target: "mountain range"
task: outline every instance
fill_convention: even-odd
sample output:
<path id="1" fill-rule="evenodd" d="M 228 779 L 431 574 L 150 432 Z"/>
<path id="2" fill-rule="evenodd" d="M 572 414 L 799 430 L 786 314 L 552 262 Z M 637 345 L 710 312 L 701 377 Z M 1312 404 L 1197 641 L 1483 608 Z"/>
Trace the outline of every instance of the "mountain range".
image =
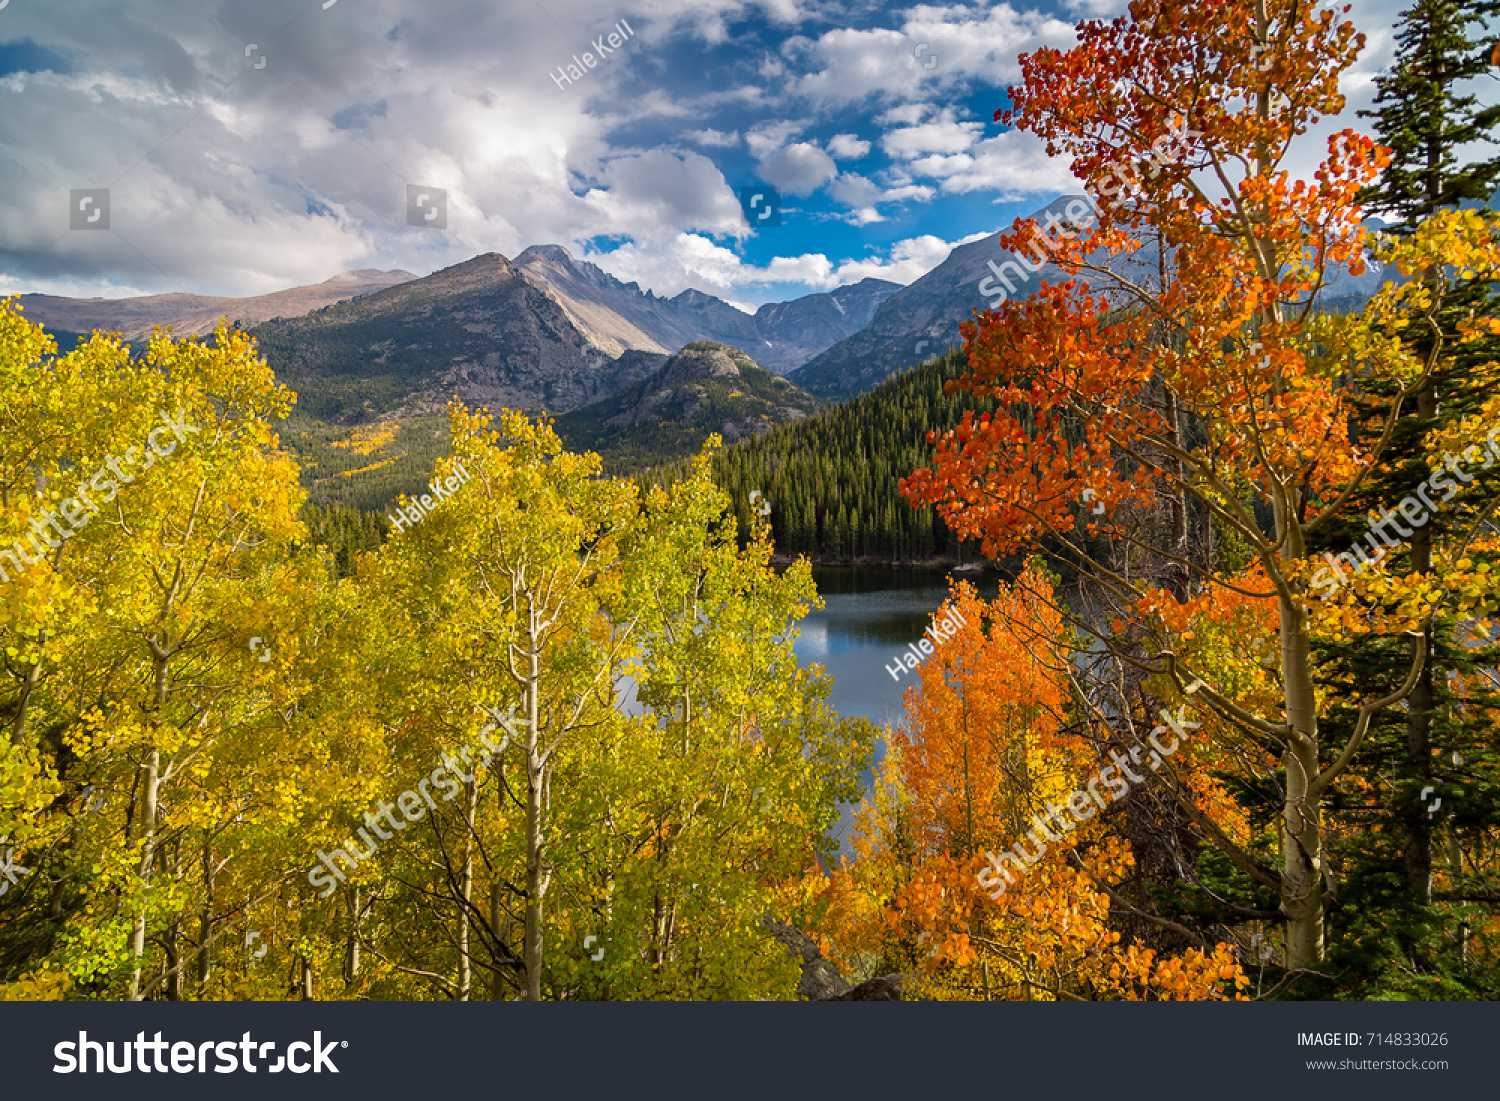
<path id="1" fill-rule="evenodd" d="M 791 368 L 865 326 L 898 285 L 873 279 L 789 302 L 764 305 L 753 315 L 693 289 L 666 299 L 623 283 L 559 246 L 537 246 L 520 253 L 514 262 L 495 253 L 304 314 L 260 323 L 249 330 L 280 379 L 300 392 L 299 411 L 320 419 L 347 422 L 382 416 L 415 416 L 438 411 L 451 397 L 475 404 L 563 414 L 623 390 L 662 366 L 664 358 L 697 340 L 733 347 L 761 366 Z"/>
<path id="2" fill-rule="evenodd" d="M 999 232 L 954 249 L 943 262 L 905 288 L 876 278 L 746 312 L 691 288 L 668 299 L 619 280 L 559 245 L 532 245 L 511 260 L 491 252 L 420 278 L 403 271 L 358 270 L 319 284 L 252 298 L 230 299 L 174 294 L 115 300 L 22 296 L 24 312 L 53 330 L 75 333 L 102 327 L 138 341 L 159 324 L 194 334 L 206 331 L 224 314 L 250 331 L 279 377 L 299 393 L 299 414 L 349 425 L 375 418 L 437 414 L 448 400 L 562 414 L 608 399 L 644 381 L 680 350 L 700 340 L 728 346 L 827 402 L 865 393 L 885 378 L 959 344 L 959 324 L 993 303 L 996 267 L 1013 273 L 1009 297 L 1022 297 L 1065 275 L 1050 262 L 1029 273 L 999 243 Z M 1354 304 L 1377 288 L 1384 274 L 1372 271 L 1356 280 L 1342 272 L 1334 293 Z M 1064 195 L 1034 214 L 1039 221 L 1080 201 Z M 1110 259 L 1116 271 L 1143 262 L 1139 257 Z"/>
<path id="3" fill-rule="evenodd" d="M 1070 278 L 1062 269 L 1036 255 L 1028 255 L 1026 269 L 1021 267 L 1015 254 L 1001 247 L 999 239 L 1006 230 L 953 249 L 943 262 L 883 301 L 866 327 L 827 348 L 788 376 L 802 387 L 825 400 L 842 400 L 867 392 L 886 377 L 961 344 L 960 323 L 972 319 L 975 309 L 994 308 L 1001 290 L 1010 299 L 1023 299 L 1038 291 L 1043 280 L 1054 283 Z M 1332 272 L 1327 297 L 1330 305 L 1356 305 L 1371 296 L 1387 276 L 1373 268 L 1357 278 L 1346 271 Z M 1132 256 L 1105 256 L 1102 263 L 1115 273 L 1140 278 L 1142 271 L 1155 272 L 1155 253 L 1148 244 Z M 1062 195 L 1029 217 L 1044 224 L 1051 213 L 1066 221 L 1066 209 L 1073 204 L 1088 205 L 1081 195 Z M 993 278 L 996 268 L 1004 272 L 1005 283 Z"/>
<path id="4" fill-rule="evenodd" d="M 515 258 L 515 264 L 529 282 L 552 295 L 591 344 L 613 357 L 628 349 L 669 354 L 698 339 L 733 345 L 764 367 L 783 374 L 803 365 L 818 352 L 866 327 L 882 302 L 900 290 L 901 285 L 869 277 L 855 284 L 785 302 L 764 304 L 752 316 L 713 296 L 689 288 L 668 299 L 640 290 L 638 283 L 622 283 L 592 263 L 576 259 L 562 245 L 531 246 Z"/>
<path id="5" fill-rule="evenodd" d="M 291 317 L 418 278 L 408 271 L 351 270 L 323 282 L 253 297 L 215 297 L 181 293 L 172 293 L 116 299 L 82 299 L 36 294 L 18 296 L 25 316 L 54 333 L 85 334 L 96 329 L 120 333 L 128 342 L 148 339 L 156 326 L 170 327 L 179 335 L 199 335 L 213 331 L 222 316 L 234 323 L 256 323 L 280 317 Z"/>

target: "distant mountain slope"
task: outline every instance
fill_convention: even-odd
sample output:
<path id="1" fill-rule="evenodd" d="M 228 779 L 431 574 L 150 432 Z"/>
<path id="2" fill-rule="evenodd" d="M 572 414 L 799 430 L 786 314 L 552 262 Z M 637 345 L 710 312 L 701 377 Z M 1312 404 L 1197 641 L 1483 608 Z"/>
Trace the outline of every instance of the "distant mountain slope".
<path id="1" fill-rule="evenodd" d="M 35 294 L 20 295 L 19 301 L 27 318 L 53 331 L 84 333 L 97 329 L 120 332 L 128 342 L 148 338 L 156 326 L 171 327 L 177 336 L 211 333 L 221 317 L 227 316 L 231 322 L 253 323 L 300 316 L 330 305 L 416 279 L 412 272 L 362 269 L 343 273 L 319 284 L 297 287 L 260 296 L 237 298 L 174 293 L 116 299 L 81 299 Z"/>
<path id="2" fill-rule="evenodd" d="M 783 373 L 801 365 L 835 343 L 862 330 L 871 322 L 881 304 L 903 289 L 899 284 L 867 277 L 858 283 L 788 301 L 761 305 L 755 315 L 757 329 L 769 346 L 761 352 L 767 366 L 774 366 Z"/>
<path id="3" fill-rule="evenodd" d="M 351 421 L 391 412 L 414 416 L 437 411 L 454 395 L 471 404 L 563 413 L 648 374 L 656 361 L 634 357 L 616 362 L 590 343 L 551 296 L 536 288 L 502 255 L 490 253 L 416 280 L 296 318 L 265 323 L 250 330 L 280 380 L 300 392 L 299 412 L 321 419 Z"/>
<path id="4" fill-rule="evenodd" d="M 817 399 L 759 365 L 737 349 L 715 342 L 699 341 L 689 344 L 648 377 L 607 398 L 557 418 L 556 429 L 570 451 L 599 451 L 612 471 L 632 469 L 698 452 L 709 435 L 717 432 L 728 442 L 769 432 L 778 424 L 802 419 L 821 407 Z"/>
<path id="5" fill-rule="evenodd" d="M 989 303 L 979 292 L 978 283 L 992 275 L 989 260 L 1000 266 L 1015 257 L 999 246 L 999 237 L 1008 229 L 954 249 L 942 263 L 880 304 L 867 328 L 835 344 L 789 375 L 795 383 L 826 400 L 838 400 L 864 393 L 890 375 L 961 343 L 959 325 Z M 1043 279 L 1058 281 L 1064 274 L 1049 262 L 1023 284 L 1016 281 L 1014 297 L 1025 297 L 1036 290 Z M 1048 211 L 1062 212 L 1077 196 L 1062 196 L 1031 216 L 1044 219 Z"/>
<path id="6" fill-rule="evenodd" d="M 641 291 L 637 283 L 622 283 L 591 262 L 575 259 L 567 249 L 558 245 L 531 246 L 516 257 L 515 266 L 535 286 L 548 292 L 593 345 L 613 357 L 628 349 L 669 353 L 699 339 L 732 345 L 771 370 L 782 374 L 806 362 L 820 351 L 867 326 L 879 304 L 901 288 L 896 284 L 874 279 L 788 302 L 765 304 L 752 316 L 713 296 L 690 288 L 669 299 Z"/>
<path id="7" fill-rule="evenodd" d="M 827 401 L 843 400 L 866 392 L 890 375 L 961 343 L 960 323 L 1000 300 L 980 294 L 980 285 L 988 278 L 987 291 L 1006 290 L 1004 282 L 995 281 L 991 261 L 1011 279 L 1007 298 L 1019 300 L 1037 293 L 1043 280 L 1055 283 L 1069 276 L 1049 261 L 1033 272 L 1020 266 L 1015 255 L 1000 246 L 1000 237 L 1007 229 L 957 248 L 936 268 L 883 301 L 865 329 L 845 338 L 788 375 L 793 382 Z M 1387 275 L 1373 268 L 1357 278 L 1342 270 L 1330 270 L 1325 296 L 1327 308 L 1341 310 L 1356 308 L 1371 296 Z M 1143 269 L 1155 271 L 1155 252 L 1148 244 L 1132 257 L 1112 258 L 1111 270 L 1136 277 Z M 1063 195 L 1030 216 L 1043 223 L 1053 211 L 1062 219 L 1069 204 L 1084 201 L 1080 195 Z"/>

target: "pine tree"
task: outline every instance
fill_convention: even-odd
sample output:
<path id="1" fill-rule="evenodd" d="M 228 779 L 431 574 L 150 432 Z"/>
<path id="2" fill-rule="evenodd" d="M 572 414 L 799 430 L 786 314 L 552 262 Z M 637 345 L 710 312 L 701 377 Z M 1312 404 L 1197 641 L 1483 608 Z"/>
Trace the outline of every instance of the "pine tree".
<path id="1" fill-rule="evenodd" d="M 1476 97 L 1461 91 L 1463 84 L 1487 72 L 1496 34 L 1472 39 L 1470 27 L 1483 27 L 1500 12 L 1496 0 L 1419 0 L 1401 16 L 1396 60 L 1389 74 L 1377 77 L 1376 109 L 1362 114 L 1375 120 L 1378 138 L 1391 152 L 1391 162 L 1362 197 L 1368 210 L 1398 218 L 1390 233 L 1406 237 L 1424 219 L 1453 206 L 1487 200 L 1500 174 L 1500 158 L 1466 160 L 1475 144 L 1496 144 L 1491 135 L 1500 120 L 1500 106 L 1480 107 Z M 1474 654 L 1455 637 L 1461 623 L 1450 617 L 1428 627 L 1428 661 L 1405 716 L 1405 749 L 1381 745 L 1403 781 L 1398 787 L 1405 812 L 1404 865 L 1411 901 L 1419 907 L 1432 902 L 1432 817 L 1412 793 L 1434 780 L 1433 767 L 1464 736 L 1453 726 L 1449 679 L 1473 668 Z M 1414 353 L 1439 365 L 1406 405 L 1393 437 L 1392 460 L 1356 502 L 1372 512 L 1388 508 L 1414 493 L 1433 473 L 1424 458 L 1435 435 L 1478 413 L 1486 394 L 1485 375 L 1476 368 L 1495 354 L 1494 344 L 1447 357 L 1430 334 L 1420 332 L 1411 340 Z M 1495 314 L 1491 288 L 1429 269 L 1423 277 L 1443 299 L 1435 330 L 1451 332 L 1456 321 L 1473 313 Z M 1434 541 L 1469 528 L 1475 515 L 1459 501 L 1413 532 L 1403 566 L 1412 574 L 1432 574 Z M 1366 675 L 1389 675 L 1407 659 L 1385 648 L 1363 658 Z M 1377 438 L 1384 426 L 1370 416 L 1362 429 L 1368 438 Z M 1481 764 L 1470 754 L 1470 771 Z M 1360 534 L 1345 528 L 1339 538 Z M 1443 729 L 1434 736 L 1435 717 Z M 1372 392 L 1377 401 L 1390 396 Z"/>
<path id="2" fill-rule="evenodd" d="M 1469 26 L 1492 24 L 1500 13 L 1498 0 L 1420 0 L 1402 14 L 1397 36 L 1398 52 L 1391 73 L 1376 78 L 1376 110 L 1360 113 L 1375 120 L 1379 138 L 1391 151 L 1391 162 L 1377 182 L 1360 197 L 1369 212 L 1395 215 L 1401 222 L 1392 232 L 1403 233 L 1423 217 L 1466 201 L 1487 202 L 1500 174 L 1500 160 L 1464 161 L 1463 148 L 1475 142 L 1495 144 L 1490 135 L 1500 120 L 1500 105 L 1481 107 L 1474 95 L 1460 92 L 1461 85 L 1489 72 L 1500 35 L 1493 31 L 1478 40 L 1469 37 Z"/>
<path id="3" fill-rule="evenodd" d="M 1349 813 L 1368 827 L 1352 838 L 1345 853 L 1345 908 L 1368 923 L 1368 935 L 1352 939 L 1363 948 L 1346 958 L 1345 983 L 1385 985 L 1381 972 L 1392 955 L 1402 960 L 1387 973 L 1400 985 L 1408 974 L 1456 973 L 1455 958 L 1443 954 L 1434 933 L 1452 919 L 1434 908 L 1434 851 L 1442 826 L 1424 796 L 1447 792 L 1448 816 L 1448 898 L 1465 893 L 1460 833 L 1492 827 L 1500 820 L 1483 797 L 1455 803 L 1455 790 L 1484 791 L 1500 776 L 1500 760 L 1488 746 L 1498 700 L 1476 672 L 1500 654 L 1465 640 L 1465 617 L 1448 614 L 1425 628 L 1427 660 L 1405 714 L 1391 714 L 1372 727 L 1360 778 L 1342 798 Z M 1409 237 L 1423 220 L 1451 207 L 1486 201 L 1500 175 L 1500 158 L 1470 159 L 1475 145 L 1492 144 L 1500 107 L 1482 107 L 1460 88 L 1489 69 L 1495 34 L 1473 39 L 1470 33 L 1500 12 L 1495 0 L 1420 0 L 1402 15 L 1393 69 L 1377 79 L 1376 110 L 1365 112 L 1392 158 L 1378 179 L 1360 195 L 1366 210 L 1397 218 L 1390 235 Z M 1440 303 L 1428 328 L 1406 336 L 1409 349 L 1432 368 L 1425 383 L 1405 399 L 1390 442 L 1390 458 L 1355 498 L 1349 521 L 1329 533 L 1328 550 L 1338 554 L 1366 534 L 1354 520 L 1367 513 L 1383 515 L 1417 493 L 1432 475 L 1434 440 L 1481 412 L 1494 377 L 1482 368 L 1497 356 L 1494 341 L 1458 349 L 1433 334 L 1452 333 L 1464 317 L 1497 313 L 1490 286 L 1430 268 L 1421 275 Z M 1434 575 L 1434 548 L 1465 537 L 1500 484 L 1492 472 L 1480 472 L 1478 484 L 1413 531 L 1407 544 L 1394 550 L 1388 572 L 1405 576 Z M 1399 681 L 1419 640 L 1391 636 L 1328 648 L 1330 677 L 1363 691 Z M 1377 409 L 1394 396 L 1393 388 L 1371 385 L 1358 430 L 1364 444 L 1373 444 L 1387 427 Z M 1353 722 L 1353 707 L 1336 707 L 1328 721 L 1341 727 Z M 1421 987 L 1422 996 L 1455 996 L 1460 990 Z M 1385 951 L 1371 951 L 1376 937 L 1385 941 Z"/>

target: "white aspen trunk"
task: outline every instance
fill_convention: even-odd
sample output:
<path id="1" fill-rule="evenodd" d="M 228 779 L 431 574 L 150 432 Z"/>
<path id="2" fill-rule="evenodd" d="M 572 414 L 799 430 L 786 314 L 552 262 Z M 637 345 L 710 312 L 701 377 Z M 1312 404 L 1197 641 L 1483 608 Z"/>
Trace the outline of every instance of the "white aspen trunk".
<path id="1" fill-rule="evenodd" d="M 212 844 L 205 842 L 203 857 L 203 876 L 205 888 L 205 897 L 199 920 L 199 945 L 196 956 L 196 979 L 201 995 L 211 973 L 211 947 L 212 921 L 215 893 L 215 878 L 214 853 Z"/>
<path id="2" fill-rule="evenodd" d="M 1286 780 L 1282 830 L 1283 866 L 1279 891 L 1282 911 L 1286 916 L 1285 948 L 1288 968 L 1312 967 L 1324 958 L 1324 864 L 1322 848 L 1321 794 L 1311 792 L 1319 768 L 1319 736 L 1310 643 L 1302 610 L 1283 595 L 1279 600 L 1285 716 L 1290 732 L 1282 759 Z M 1301 532 L 1278 499 L 1277 531 L 1286 531 L 1283 560 L 1299 560 L 1305 553 Z"/>
<path id="3" fill-rule="evenodd" d="M 350 923 L 346 943 L 344 974 L 346 989 L 352 987 L 358 980 L 361 968 L 361 946 L 360 941 L 361 903 L 360 890 L 358 886 L 350 886 L 346 895 L 349 907 Z"/>
<path id="4" fill-rule="evenodd" d="M 460 881 L 460 894 L 462 902 L 459 908 L 458 925 L 459 968 L 458 973 L 458 1001 L 471 1000 L 473 973 L 471 954 L 471 922 L 468 906 L 471 901 L 474 877 L 474 819 L 477 811 L 478 795 L 478 784 L 472 781 L 465 783 L 465 811 L 466 835 Z"/>
<path id="5" fill-rule="evenodd" d="M 526 757 L 527 784 L 526 831 L 527 891 L 523 948 L 527 986 L 526 1000 L 541 1001 L 541 972 L 543 956 L 543 904 L 547 883 L 544 867 L 544 773 L 547 766 L 542 759 L 542 742 L 538 726 L 539 714 L 540 655 L 536 612 L 534 608 L 529 611 L 528 648 L 528 669 L 525 697 L 527 724 Z"/>
<path id="6" fill-rule="evenodd" d="M 505 904 L 505 886 L 497 874 L 491 883 L 490 898 L 490 925 L 501 947 L 510 945 L 511 921 L 509 908 Z M 504 971 L 500 964 L 502 955 L 498 950 L 495 954 L 495 967 L 491 984 L 491 1001 L 505 1001 L 505 990 Z"/>
<path id="7" fill-rule="evenodd" d="M 152 749 L 143 768 L 143 805 L 141 819 L 141 854 L 138 866 L 138 876 L 143 887 L 149 884 L 155 849 L 160 760 L 159 751 Z M 129 1002 L 143 1000 L 141 995 L 147 923 L 145 902 L 143 899 L 135 916 L 130 941 L 130 951 L 134 963 L 128 998 Z"/>

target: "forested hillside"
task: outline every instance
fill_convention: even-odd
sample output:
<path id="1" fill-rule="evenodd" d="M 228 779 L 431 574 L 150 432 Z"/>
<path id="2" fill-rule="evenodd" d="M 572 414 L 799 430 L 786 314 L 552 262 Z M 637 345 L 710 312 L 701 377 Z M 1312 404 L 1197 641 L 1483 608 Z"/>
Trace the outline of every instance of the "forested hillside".
<path id="1" fill-rule="evenodd" d="M 302 485 L 314 505 L 339 505 L 374 514 L 385 514 L 390 504 L 403 494 L 420 492 L 437 460 L 451 451 L 448 418 L 437 415 L 369 421 L 350 428 L 293 414 L 279 434 L 282 445 L 297 461 Z"/>
<path id="2" fill-rule="evenodd" d="M 751 357 L 727 345 L 709 341 L 691 341 L 648 377 L 605 398 L 556 419 L 556 432 L 571 450 L 600 453 L 605 474 L 617 475 L 673 459 L 684 459 L 699 452 L 712 433 L 731 440 L 763 434 L 783 422 L 800 420 L 819 408 L 822 403 L 786 380 L 756 364 Z"/>
<path id="3" fill-rule="evenodd" d="M 956 377 L 962 367 L 962 353 L 953 352 L 890 379 L 863 396 L 758 437 L 729 445 L 713 459 L 714 481 L 728 491 L 739 513 L 743 531 L 748 531 L 751 491 L 759 491 L 756 508 L 766 501 L 777 554 L 804 555 L 823 562 L 859 560 L 908 563 L 973 559 L 931 509 L 914 510 L 898 493 L 898 481 L 928 460 L 931 450 L 926 433 L 955 426 L 965 405 L 963 397 L 944 394 L 944 381 Z M 689 465 L 680 463 L 640 478 L 683 476 Z"/>

